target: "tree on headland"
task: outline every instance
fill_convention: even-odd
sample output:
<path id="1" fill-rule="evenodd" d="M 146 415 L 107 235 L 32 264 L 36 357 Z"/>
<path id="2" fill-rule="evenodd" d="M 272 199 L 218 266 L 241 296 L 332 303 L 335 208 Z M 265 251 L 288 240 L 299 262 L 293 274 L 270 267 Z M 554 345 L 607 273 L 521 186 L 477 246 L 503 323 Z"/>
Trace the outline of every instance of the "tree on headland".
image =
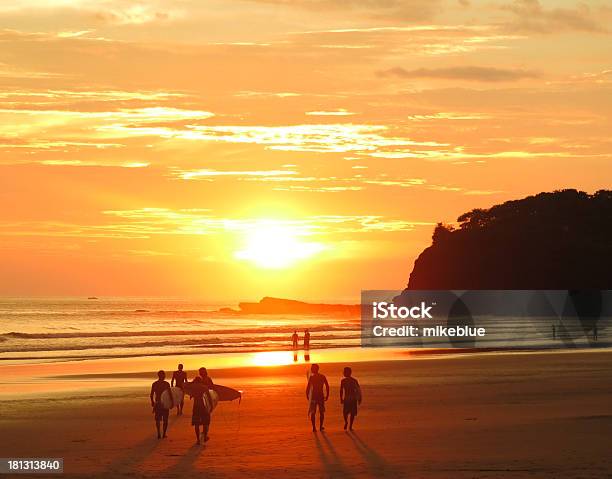
<path id="1" fill-rule="evenodd" d="M 409 289 L 612 289 L 612 191 L 601 190 L 591 195 L 573 188 L 539 194 L 493 206 L 488 209 L 475 209 L 460 216 L 456 226 L 439 223 L 434 229 L 432 245 L 424 250 L 416 260 L 408 284 Z"/>

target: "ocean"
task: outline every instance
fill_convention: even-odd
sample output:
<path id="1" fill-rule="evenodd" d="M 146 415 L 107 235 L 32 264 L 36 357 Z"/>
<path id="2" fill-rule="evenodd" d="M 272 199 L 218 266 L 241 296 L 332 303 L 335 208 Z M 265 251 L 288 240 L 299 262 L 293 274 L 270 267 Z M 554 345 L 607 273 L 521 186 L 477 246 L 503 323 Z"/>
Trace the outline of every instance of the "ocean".
<path id="1" fill-rule="evenodd" d="M 323 349 L 360 346 L 359 318 L 324 315 L 273 315 L 255 314 L 249 315 L 217 311 L 223 307 L 236 307 L 232 305 L 182 300 L 154 299 L 56 299 L 6 298 L 0 300 L 0 362 L 54 361 L 155 356 L 275 351 L 291 349 L 291 334 L 297 329 L 301 339 L 306 328 L 311 332 L 311 348 Z"/>

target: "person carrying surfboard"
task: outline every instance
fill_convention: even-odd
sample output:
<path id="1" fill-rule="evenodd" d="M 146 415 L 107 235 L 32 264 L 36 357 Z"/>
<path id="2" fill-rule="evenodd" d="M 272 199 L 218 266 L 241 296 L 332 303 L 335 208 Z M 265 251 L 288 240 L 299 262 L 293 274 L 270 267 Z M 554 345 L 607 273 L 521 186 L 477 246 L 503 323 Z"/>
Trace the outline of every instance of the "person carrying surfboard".
<path id="1" fill-rule="evenodd" d="M 210 396 L 208 386 L 204 384 L 204 382 L 201 376 L 194 377 L 194 379 L 190 388 L 190 395 L 193 400 L 192 421 L 196 437 L 197 444 L 201 444 L 201 437 L 203 436 L 205 443 L 209 439 L 208 434 L 211 416 L 204 397 L 206 395 Z M 200 425 L 203 429 L 200 435 Z M 212 404 L 210 401 L 208 404 Z"/>
<path id="2" fill-rule="evenodd" d="M 328 401 L 330 388 L 326 377 L 319 373 L 319 364 L 312 364 L 311 368 L 311 372 L 306 389 L 306 396 L 309 401 L 309 412 L 308 410 L 312 425 L 312 431 L 316 432 L 315 422 L 316 410 L 318 406 L 319 412 L 319 430 L 324 432 L 324 427 L 325 401 Z M 325 386 L 325 393 L 322 391 Z"/>
<path id="3" fill-rule="evenodd" d="M 360 387 L 358 381 L 352 377 L 352 369 L 349 367 L 345 367 L 343 372 L 344 378 L 341 382 L 340 391 L 340 401 L 343 406 L 344 428 L 345 431 L 349 425 L 349 430 L 353 431 L 353 425 L 358 409 L 358 405 L 360 405 L 362 400 L 362 396 Z M 348 421 L 350 415 L 350 425 Z"/>
<path id="4" fill-rule="evenodd" d="M 160 433 L 160 421 L 163 421 L 163 439 L 167 437 L 167 432 L 169 412 L 174 406 L 172 398 L 172 394 L 169 394 L 170 400 L 170 408 L 167 409 L 162 402 L 161 398 L 162 394 L 165 390 L 170 390 L 170 384 L 165 379 L 165 371 L 161 370 L 158 373 L 158 380 L 152 383 L 150 395 L 151 405 L 152 406 L 155 419 L 158 439 L 162 437 Z"/>
<path id="5" fill-rule="evenodd" d="M 187 374 L 183 370 L 183 364 L 178 364 L 178 368 L 177 371 L 174 371 L 171 381 L 171 387 L 175 386 L 179 388 L 184 391 L 184 386 L 187 381 Z M 177 415 L 182 415 L 183 411 L 184 401 L 181 401 L 177 406 Z"/>

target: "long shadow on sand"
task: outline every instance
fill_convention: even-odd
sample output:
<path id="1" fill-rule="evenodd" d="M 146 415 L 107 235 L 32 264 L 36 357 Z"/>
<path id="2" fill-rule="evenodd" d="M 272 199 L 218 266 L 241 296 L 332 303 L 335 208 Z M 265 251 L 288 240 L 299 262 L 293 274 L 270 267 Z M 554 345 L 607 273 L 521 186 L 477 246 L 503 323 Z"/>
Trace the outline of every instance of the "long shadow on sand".
<path id="1" fill-rule="evenodd" d="M 338 477 L 349 478 L 353 476 L 350 471 L 342 461 L 331 442 L 324 433 L 320 433 L 323 440 L 320 439 L 319 434 L 315 433 L 314 435 L 315 439 L 315 443 L 322 463 L 328 476 L 331 477 Z"/>
<path id="2" fill-rule="evenodd" d="M 160 441 L 156 438 L 150 437 L 129 448 L 129 450 L 125 455 L 110 463 L 104 471 L 104 477 L 117 477 L 122 475 L 126 475 L 136 467 L 143 461 L 153 453 L 158 446 Z"/>
<path id="3" fill-rule="evenodd" d="M 186 451 L 176 463 L 164 470 L 160 477 L 171 478 L 187 477 L 195 472 L 193 468 L 195 462 L 200 455 L 205 453 L 205 446 L 195 444 Z M 212 477 L 209 472 L 202 472 L 202 475 L 208 478 Z"/>
<path id="4" fill-rule="evenodd" d="M 129 475 L 157 449 L 165 440 L 156 439 L 153 425 L 153 429 L 150 437 L 148 437 L 132 447 L 122 456 L 110 463 L 104 471 L 106 477 L 118 477 L 122 475 Z M 168 429 L 169 436 L 172 431 L 174 422 L 171 418 Z"/>
<path id="5" fill-rule="evenodd" d="M 375 477 L 379 475 L 383 476 L 393 472 L 392 467 L 373 449 L 369 446 L 360 438 L 358 434 L 354 432 L 347 432 L 347 436 L 352 440 L 358 452 L 364 460 L 368 468 L 371 475 Z M 402 471 L 401 477 L 405 477 L 404 471 Z M 400 472 L 399 470 L 394 472 Z"/>

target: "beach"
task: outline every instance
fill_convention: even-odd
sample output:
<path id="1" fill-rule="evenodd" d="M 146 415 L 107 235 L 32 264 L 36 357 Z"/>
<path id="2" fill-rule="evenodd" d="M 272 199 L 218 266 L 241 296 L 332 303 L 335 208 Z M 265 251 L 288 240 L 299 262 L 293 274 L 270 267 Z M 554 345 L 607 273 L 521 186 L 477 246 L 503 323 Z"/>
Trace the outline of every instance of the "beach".
<path id="1" fill-rule="evenodd" d="M 473 354 L 417 358 L 407 354 L 404 360 L 354 362 L 353 370 L 362 387 L 364 399 L 352 433 L 343 432 L 339 388 L 343 363 L 321 363 L 321 372 L 327 375 L 331 386 L 324 433 L 310 431 L 305 393 L 307 364 L 216 369 L 209 370 L 215 382 L 244 391 L 242 402 L 222 402 L 214 412 L 209 443 L 197 447 L 190 422 L 191 404 L 187 403 L 182 418 L 171 414 L 168 439 L 156 440 L 148 396 L 156 370 L 129 373 L 129 381 L 117 370 L 115 386 L 112 373 L 102 372 L 100 386 L 81 390 L 41 392 L 19 396 L 1 395 L 0 448 L 4 457 L 64 457 L 64 471 L 72 477 L 347 477 L 479 478 L 492 477 L 607 477 L 612 469 L 609 448 L 612 426 L 611 382 L 612 354 L 604 351 L 541 352 Z M 71 380 L 78 381 L 77 367 L 71 371 Z M 87 373 L 81 378 L 91 380 L 96 374 Z M 166 370 L 171 371 L 175 364 L 169 363 Z"/>

